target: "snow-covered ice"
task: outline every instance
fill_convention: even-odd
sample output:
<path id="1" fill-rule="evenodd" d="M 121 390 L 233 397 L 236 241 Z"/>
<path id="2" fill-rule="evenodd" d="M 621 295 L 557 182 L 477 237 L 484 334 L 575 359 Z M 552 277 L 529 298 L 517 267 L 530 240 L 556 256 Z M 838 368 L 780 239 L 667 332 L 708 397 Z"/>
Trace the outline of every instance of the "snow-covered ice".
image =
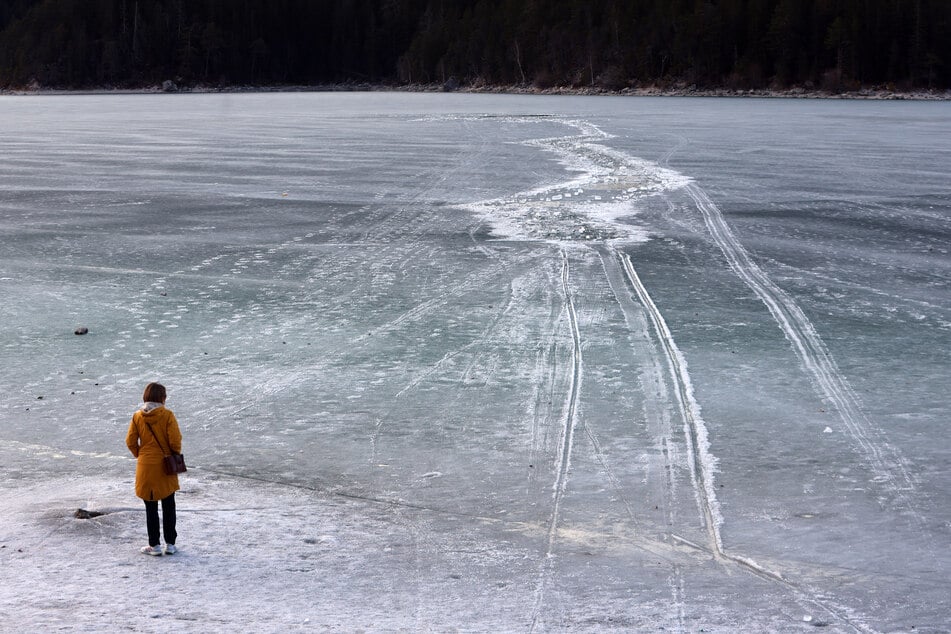
<path id="1" fill-rule="evenodd" d="M 0 97 L 0 387 L 0 513 L 1 629 L 32 631 L 627 631 L 757 631 L 938 632 L 951 630 L 951 511 L 947 383 L 951 368 L 951 114 L 942 103 L 554 97 L 424 94 L 252 94 Z M 183 430 L 188 467 L 179 496 L 179 554 L 143 558 L 144 512 L 132 489 L 135 464 L 124 448 L 125 430 L 146 382 L 163 381 Z"/>

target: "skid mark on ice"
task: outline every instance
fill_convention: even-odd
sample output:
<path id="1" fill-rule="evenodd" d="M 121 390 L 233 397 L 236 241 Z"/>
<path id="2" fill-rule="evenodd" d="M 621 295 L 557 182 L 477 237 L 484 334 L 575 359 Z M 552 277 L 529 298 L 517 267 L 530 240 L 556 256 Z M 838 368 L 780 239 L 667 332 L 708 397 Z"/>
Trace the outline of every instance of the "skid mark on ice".
<path id="1" fill-rule="evenodd" d="M 792 297 L 776 285 L 756 263 L 732 232 L 719 209 L 701 188 L 691 183 L 686 189 L 700 211 L 711 234 L 733 270 L 766 306 L 790 343 L 822 396 L 832 402 L 848 432 L 860 449 L 875 476 L 874 481 L 881 483 L 896 503 L 912 513 L 918 524 L 923 524 L 924 519 L 916 510 L 907 493 L 915 490 L 916 483 L 898 449 L 887 442 L 881 431 L 876 429 L 862 411 L 858 398 L 847 381 L 841 374 L 833 358 L 812 324 Z"/>
<path id="2" fill-rule="evenodd" d="M 655 456 L 651 457 L 647 474 L 647 482 L 652 492 L 649 498 L 648 509 L 652 497 L 660 511 L 665 533 L 670 531 L 675 524 L 674 504 L 676 495 L 676 482 L 674 478 L 674 468 L 677 462 L 671 446 L 671 401 L 663 364 L 654 345 L 643 306 L 633 301 L 626 275 L 621 269 L 620 260 L 615 252 L 605 249 L 597 249 L 609 285 L 621 309 L 628 328 L 635 336 L 634 342 L 647 340 L 634 351 L 640 357 L 645 359 L 645 366 L 640 380 L 644 397 L 644 416 L 648 429 L 655 443 Z M 673 562 L 668 582 L 679 625 L 685 629 L 685 585 L 683 566 Z"/>
<path id="3" fill-rule="evenodd" d="M 561 514 L 570 476 L 573 449 L 580 427 L 591 444 L 592 451 L 605 476 L 630 518 L 634 536 L 632 546 L 668 561 L 677 572 L 683 570 L 683 561 L 677 554 L 677 549 L 668 543 L 642 535 L 637 531 L 638 521 L 633 504 L 626 494 L 621 482 L 607 460 L 599 438 L 591 429 L 580 421 L 581 389 L 583 378 L 583 342 L 578 314 L 570 284 L 570 262 L 566 251 L 562 249 L 561 287 L 564 305 L 563 312 L 566 316 L 571 334 L 571 354 L 567 388 L 559 427 L 560 431 L 556 454 L 555 477 L 552 487 L 552 509 L 547 529 L 546 549 L 537 581 L 531 630 L 537 629 L 546 615 L 543 607 L 547 588 L 554 583 L 554 554 L 559 532 Z M 548 390 L 546 402 L 553 402 L 557 365 L 556 343 L 552 340 L 546 351 L 539 356 L 546 359 L 548 370 L 547 379 L 544 383 Z M 533 414 L 533 454 L 537 451 L 538 411 Z M 536 392 L 534 401 L 537 407 L 539 396 Z M 551 416 L 551 405 L 547 410 L 547 416 Z"/>
<path id="4" fill-rule="evenodd" d="M 443 307 L 450 299 L 464 295 L 468 289 L 476 288 L 488 281 L 497 277 L 505 268 L 501 266 L 496 266 L 475 273 L 465 278 L 460 282 L 451 286 L 444 292 L 433 298 L 420 303 L 392 319 L 369 330 L 368 334 L 357 336 L 348 342 L 348 347 L 359 344 L 387 332 L 399 329 L 405 323 L 411 323 L 439 308 Z M 531 256 L 524 256 L 513 261 L 518 264 L 528 260 Z"/>
<path id="5" fill-rule="evenodd" d="M 567 255 L 563 250 L 562 278 L 561 279 L 566 311 L 572 336 L 572 346 L 570 384 L 566 397 L 555 479 L 553 484 L 552 509 L 548 530 L 545 555 L 535 593 L 535 602 L 531 623 L 531 631 L 535 630 L 541 615 L 546 587 L 552 574 L 552 559 L 563 500 L 567 487 L 575 434 L 577 409 L 581 384 L 582 351 L 579 327 L 569 280 L 570 267 Z"/>
<path id="6" fill-rule="evenodd" d="M 708 545 L 699 545 L 671 532 L 670 536 L 674 542 L 708 554 L 725 566 L 736 568 L 769 582 L 779 584 L 787 589 L 803 607 L 820 614 L 825 614 L 859 632 L 871 632 L 847 608 L 827 599 L 818 597 L 786 579 L 779 573 L 762 566 L 748 557 L 726 551 L 723 547 L 718 528 L 722 522 L 711 475 L 716 462 L 709 454 L 706 430 L 693 394 L 685 362 L 663 318 L 637 274 L 629 257 L 610 248 L 600 247 L 599 252 L 607 270 L 613 270 L 615 261 L 619 264 L 638 300 L 646 311 L 660 343 L 674 390 L 677 407 L 684 421 L 691 475 L 702 518 L 707 531 Z M 673 573 L 669 581 L 681 620 L 685 603 L 683 569 L 673 562 Z M 670 464 L 666 439 L 663 443 L 666 464 Z M 620 293 L 618 299 L 623 305 L 628 300 Z M 668 495 L 672 493 L 673 482 L 667 484 Z"/>
<path id="7" fill-rule="evenodd" d="M 424 170 L 414 175 L 412 180 L 424 184 L 411 195 L 394 206 L 378 206 L 375 215 L 380 217 L 367 230 L 364 237 L 365 241 L 384 242 L 368 268 L 378 270 L 383 262 L 389 262 L 385 265 L 388 269 L 395 263 L 400 268 L 419 259 L 421 252 L 430 248 L 425 236 L 432 227 L 429 208 L 434 197 L 445 198 L 441 189 L 452 189 L 451 184 L 462 177 L 474 167 L 483 162 L 490 143 L 489 139 L 482 136 L 465 133 L 466 138 L 480 138 L 477 147 L 461 146 L 453 162 Z M 396 247 L 400 250 L 395 257 L 387 257 Z M 472 124 L 464 122 L 466 129 Z"/>
<path id="8" fill-rule="evenodd" d="M 920 319 L 927 318 L 920 313 L 933 311 L 939 313 L 945 309 L 939 303 L 911 297 L 905 297 L 898 294 L 884 291 L 878 288 L 816 270 L 812 268 L 798 267 L 788 263 L 775 260 L 769 260 L 770 264 L 792 272 L 796 275 L 802 277 L 809 277 L 831 283 L 838 287 L 853 289 L 864 294 L 877 296 L 882 299 L 873 303 L 869 302 L 867 305 L 886 310 L 891 313 L 902 311 L 912 319 Z"/>
<path id="9" fill-rule="evenodd" d="M 671 420 L 673 414 L 664 364 L 658 357 L 658 349 L 654 344 L 644 307 L 632 300 L 626 273 L 622 269 L 615 251 L 601 248 L 598 252 L 608 283 L 621 309 L 626 325 L 633 335 L 632 344 L 637 357 L 646 360 L 639 379 L 644 398 L 643 415 L 649 432 L 655 443 L 655 449 L 660 461 L 659 468 L 651 463 L 647 479 L 660 487 L 665 525 L 673 525 L 672 502 L 677 488 L 672 471 L 675 461 L 670 443 L 672 431 Z M 661 472 L 662 478 L 652 478 L 651 473 Z"/>
<path id="10" fill-rule="evenodd" d="M 438 361 L 416 376 L 403 388 L 394 395 L 398 398 L 408 391 L 415 388 L 426 379 L 438 371 L 442 366 L 456 357 L 470 350 L 484 345 L 491 335 L 495 330 L 502 319 L 510 309 L 512 305 L 512 294 L 510 288 L 510 291 L 507 307 L 496 313 L 491 322 L 480 334 L 476 339 L 463 346 L 448 352 Z"/>
<path id="11" fill-rule="evenodd" d="M 549 428 L 548 422 L 553 416 L 554 395 L 557 376 L 557 344 L 551 330 L 546 345 L 539 349 L 536 355 L 535 375 L 539 377 L 545 376 L 543 381 L 536 381 L 532 397 L 530 413 L 532 422 L 531 427 L 531 443 L 529 456 L 530 464 L 537 464 L 539 450 L 547 445 L 547 432 Z M 538 470 L 530 468 L 529 475 L 529 483 L 535 481 Z"/>
<path id="12" fill-rule="evenodd" d="M 865 634 L 877 634 L 877 630 L 866 625 L 863 618 L 855 614 L 854 610 L 826 597 L 821 597 L 761 565 L 747 557 L 722 553 L 721 563 L 758 577 L 768 582 L 777 584 L 789 591 L 806 613 L 827 615 L 837 625 L 842 625 L 853 631 Z M 716 556 L 705 547 L 676 535 L 671 535 L 674 541 L 684 546 Z"/>
<path id="13" fill-rule="evenodd" d="M 723 556 L 719 527 L 722 522 L 713 482 L 713 472 L 715 468 L 715 460 L 709 451 L 709 444 L 706 426 L 700 415 L 699 406 L 695 400 L 685 361 L 663 317 L 638 276 L 629 257 L 612 250 L 604 250 L 602 257 L 617 258 L 638 300 L 643 306 L 655 331 L 666 361 L 677 407 L 683 420 L 692 482 L 712 553 L 718 558 Z"/>
<path id="14" fill-rule="evenodd" d="M 638 234 L 613 220 L 630 209 L 630 202 L 640 196 L 681 186 L 689 180 L 680 175 L 605 147 L 596 142 L 609 137 L 593 125 L 576 121 L 561 121 L 581 132 L 580 136 L 535 140 L 528 144 L 556 153 L 567 166 L 583 174 L 575 180 L 504 199 L 476 203 L 468 208 L 485 215 L 499 232 L 513 239 L 546 240 L 562 243 L 580 240 L 619 241 L 641 239 Z M 706 430 L 693 397 L 685 362 L 674 344 L 666 324 L 630 265 L 624 270 L 648 312 L 664 350 L 687 435 L 691 478 L 710 546 L 707 551 L 723 563 L 741 565 L 753 571 L 742 559 L 724 555 L 718 531 L 719 513 L 712 485 L 713 460 L 707 450 Z M 546 556 L 536 590 L 536 602 L 532 620 L 533 631 L 539 624 L 546 586 L 552 575 L 552 555 L 574 435 L 575 396 L 569 399 L 563 426 Z M 574 380 L 569 392 L 574 393 L 580 379 L 580 339 L 572 298 L 567 283 L 567 258 L 564 254 L 563 287 L 576 348 Z M 675 565 L 672 583 L 675 600 L 683 602 L 683 576 Z M 577 226 L 578 219 L 595 219 L 609 219 L 594 230 L 587 225 Z M 597 439 L 591 436 L 592 444 L 603 466 L 604 462 Z M 778 575 L 756 569 L 758 575 L 779 579 Z M 668 479 L 667 496 L 672 495 L 672 481 Z M 670 453 L 664 450 L 665 461 L 669 461 Z"/>
<path id="15" fill-rule="evenodd" d="M 563 259 L 562 278 L 562 285 L 565 301 L 565 309 L 567 314 L 572 337 L 572 346 L 570 384 L 566 399 L 557 475 L 553 488 L 553 512 L 549 534 L 547 555 L 551 555 L 559 517 L 560 506 L 567 487 L 576 423 L 576 417 L 581 385 L 582 350 L 580 333 L 575 306 L 569 283 L 570 266 L 566 253 L 562 252 Z"/>
<path id="16" fill-rule="evenodd" d="M 562 312 L 553 300 L 549 299 L 549 311 L 543 332 L 547 334 L 537 349 L 535 357 L 533 391 L 527 414 L 531 421 L 531 440 L 529 458 L 531 465 L 538 464 L 538 456 L 548 445 L 549 432 L 552 427 L 551 422 L 555 416 L 555 406 L 559 369 L 557 323 Z M 530 468 L 528 478 L 529 483 L 535 482 L 539 469 Z M 546 289 L 552 284 L 545 284 Z M 543 280 L 538 280 L 540 286 Z"/>
<path id="17" fill-rule="evenodd" d="M 229 411 L 228 415 L 233 416 L 269 402 L 279 394 L 289 389 L 295 388 L 312 379 L 314 374 L 323 370 L 327 365 L 353 353 L 364 346 L 375 342 L 377 338 L 391 332 L 397 331 L 405 325 L 414 323 L 433 312 L 444 308 L 452 299 L 465 295 L 470 289 L 482 287 L 490 280 L 497 278 L 505 269 L 504 265 L 497 265 L 471 274 L 432 298 L 422 302 L 386 322 L 372 328 L 365 334 L 341 341 L 336 346 L 323 348 L 322 359 L 303 366 L 303 371 L 289 374 L 281 371 L 273 372 L 274 376 L 259 382 L 253 393 L 244 399 L 244 404 Z M 515 266 L 532 258 L 530 254 L 514 260 Z"/>

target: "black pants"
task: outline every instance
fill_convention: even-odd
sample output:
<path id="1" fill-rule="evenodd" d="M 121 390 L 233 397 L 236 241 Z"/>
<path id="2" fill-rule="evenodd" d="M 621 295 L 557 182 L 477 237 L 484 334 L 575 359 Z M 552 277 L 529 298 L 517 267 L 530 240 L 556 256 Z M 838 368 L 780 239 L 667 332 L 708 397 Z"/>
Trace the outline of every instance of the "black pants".
<path id="1" fill-rule="evenodd" d="M 161 500 L 162 508 L 162 529 L 165 539 L 166 544 L 175 544 L 177 536 L 176 527 L 176 509 L 174 493 Z M 149 546 L 157 546 L 160 542 L 159 524 L 158 501 L 145 501 L 147 526 L 149 541 Z"/>

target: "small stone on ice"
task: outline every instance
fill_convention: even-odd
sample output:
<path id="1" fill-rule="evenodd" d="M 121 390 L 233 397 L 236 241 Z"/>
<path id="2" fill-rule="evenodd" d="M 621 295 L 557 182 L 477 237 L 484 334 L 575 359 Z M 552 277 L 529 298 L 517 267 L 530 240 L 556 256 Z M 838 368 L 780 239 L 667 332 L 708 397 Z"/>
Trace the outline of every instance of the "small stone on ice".
<path id="1" fill-rule="evenodd" d="M 84 335 L 88 333 L 88 328 L 83 326 L 84 327 L 78 327 L 74 332 L 74 334 L 79 335 Z"/>

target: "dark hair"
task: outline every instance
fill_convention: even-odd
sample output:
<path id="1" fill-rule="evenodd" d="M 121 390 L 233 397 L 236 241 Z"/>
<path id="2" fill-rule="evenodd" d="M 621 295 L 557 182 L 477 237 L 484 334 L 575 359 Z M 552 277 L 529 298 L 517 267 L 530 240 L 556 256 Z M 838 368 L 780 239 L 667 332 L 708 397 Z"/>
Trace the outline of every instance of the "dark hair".
<path id="1" fill-rule="evenodd" d="M 143 394 L 143 402 L 154 402 L 163 403 L 166 399 L 166 388 L 162 385 L 153 381 L 147 385 Z"/>

